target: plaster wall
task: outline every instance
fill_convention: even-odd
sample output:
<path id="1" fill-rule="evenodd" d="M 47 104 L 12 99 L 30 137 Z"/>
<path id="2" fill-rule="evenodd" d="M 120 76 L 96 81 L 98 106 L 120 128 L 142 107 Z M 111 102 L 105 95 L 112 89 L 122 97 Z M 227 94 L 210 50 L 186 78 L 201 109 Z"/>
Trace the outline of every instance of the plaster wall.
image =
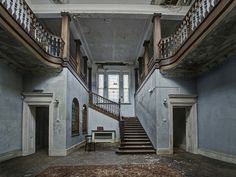
<path id="1" fill-rule="evenodd" d="M 235 73 L 236 63 L 236 55 L 219 67 L 204 75 L 198 78 L 198 88 L 197 86 L 198 94 L 198 116 L 199 148 L 209 150 L 226 154 L 236 155 L 236 135 L 235 131 L 236 123 L 236 77 Z"/>
<path id="2" fill-rule="evenodd" d="M 67 101 L 66 107 L 67 105 L 66 112 L 66 137 L 66 142 L 67 148 L 68 148 L 83 141 L 84 139 L 84 135 L 82 132 L 82 127 L 83 121 L 82 123 L 83 118 L 82 115 L 83 105 L 88 105 L 89 96 L 87 87 L 79 80 L 68 70 L 67 73 L 67 80 L 66 99 L 66 103 Z M 80 114 L 80 134 L 77 136 L 72 136 L 72 102 L 74 98 L 77 98 L 79 102 Z"/>
<path id="3" fill-rule="evenodd" d="M 22 146 L 21 144 L 22 138 L 21 139 L 22 134 L 21 130 L 22 124 L 22 101 L 21 97 L 22 89 L 22 75 L 19 73 L 9 68 L 7 65 L 0 63 L 0 156 L 1 158 L 1 154 L 7 153 L 12 151 L 21 150 Z"/>
<path id="4" fill-rule="evenodd" d="M 116 141 L 118 141 L 120 137 L 119 128 L 119 122 L 116 120 L 99 112 L 94 110 L 95 109 L 89 108 L 88 111 L 88 132 L 92 133 L 90 132 L 93 130 L 97 130 L 97 127 L 103 127 L 105 131 L 106 130 L 115 130 L 116 134 Z"/>
<path id="5" fill-rule="evenodd" d="M 170 139 L 169 130 L 170 126 L 168 108 L 168 94 L 196 94 L 196 85 L 194 79 L 188 79 L 184 78 L 178 79 L 172 78 L 168 78 L 162 75 L 159 70 L 156 69 L 146 80 L 144 84 L 138 91 L 136 95 L 136 115 L 140 120 L 144 128 L 152 142 L 154 147 L 158 149 L 168 149 L 170 145 L 169 146 Z M 166 99 L 167 105 L 163 104 Z"/>
<path id="6" fill-rule="evenodd" d="M 63 69 L 63 71 L 59 73 L 55 74 L 46 73 L 42 74 L 43 73 L 29 75 L 25 75 L 23 79 L 23 84 L 24 82 L 23 88 L 24 92 L 31 92 L 35 90 L 43 90 L 44 93 L 53 93 L 54 100 L 58 100 L 59 102 L 57 109 L 54 109 L 54 114 L 57 116 L 54 116 L 53 125 L 53 149 L 57 151 L 57 152 L 61 152 L 65 153 L 66 145 L 66 95 L 67 81 L 66 83 L 67 75 L 67 69 Z"/>

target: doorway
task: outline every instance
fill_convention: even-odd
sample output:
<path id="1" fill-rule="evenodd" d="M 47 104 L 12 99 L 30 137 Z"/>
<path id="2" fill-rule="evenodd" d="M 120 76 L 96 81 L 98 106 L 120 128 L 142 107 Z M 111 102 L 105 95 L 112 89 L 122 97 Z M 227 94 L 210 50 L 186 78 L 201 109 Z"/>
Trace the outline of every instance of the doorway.
<path id="1" fill-rule="evenodd" d="M 174 149 L 181 150 L 197 154 L 198 147 L 197 124 L 197 106 L 196 95 L 183 95 L 179 94 L 181 95 L 169 95 L 169 104 L 170 102 L 169 111 L 169 118 L 170 122 L 169 135 L 170 133 L 169 149 L 170 153 L 174 153 Z"/>
<path id="2" fill-rule="evenodd" d="M 186 151 L 187 137 L 187 131 L 186 133 L 187 127 L 187 112 L 189 108 L 185 107 L 187 108 L 178 107 L 174 107 L 173 110 L 173 144 L 174 152 L 176 152 L 180 150 L 182 150 Z"/>
<path id="3" fill-rule="evenodd" d="M 36 140 L 35 144 L 36 148 L 36 152 L 40 151 L 41 150 L 48 150 L 49 140 L 49 107 L 37 107 L 36 106 L 35 111 L 36 126 L 35 127 L 36 131 L 35 132 Z"/>

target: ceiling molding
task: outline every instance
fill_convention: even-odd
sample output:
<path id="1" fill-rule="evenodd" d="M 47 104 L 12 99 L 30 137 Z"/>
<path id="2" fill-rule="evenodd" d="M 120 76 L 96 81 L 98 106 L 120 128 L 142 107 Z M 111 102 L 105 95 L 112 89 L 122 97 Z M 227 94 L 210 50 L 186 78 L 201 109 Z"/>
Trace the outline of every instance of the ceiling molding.
<path id="1" fill-rule="evenodd" d="M 61 12 L 68 12 L 72 14 L 136 14 L 151 15 L 155 13 L 161 13 L 162 15 L 162 19 L 169 19 L 169 18 L 177 20 L 182 19 L 186 14 L 189 9 L 189 6 L 171 6 L 149 5 L 142 5 L 120 4 L 32 4 L 31 7 L 34 12 L 35 13 L 44 18 L 50 16 L 50 18 L 52 17 L 56 18 L 60 17 Z"/>

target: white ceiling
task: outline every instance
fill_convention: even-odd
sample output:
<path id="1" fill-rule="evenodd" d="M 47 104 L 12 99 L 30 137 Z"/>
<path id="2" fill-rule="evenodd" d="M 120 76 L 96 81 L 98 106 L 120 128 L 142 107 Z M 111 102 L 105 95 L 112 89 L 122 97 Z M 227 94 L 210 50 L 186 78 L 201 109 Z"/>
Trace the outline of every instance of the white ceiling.
<path id="1" fill-rule="evenodd" d="M 78 29 L 83 37 L 83 42 L 87 44 L 88 49 L 91 54 L 90 58 L 95 61 L 114 61 L 133 62 L 138 56 L 144 39 L 147 35 L 148 28 L 151 22 L 151 16 L 142 16 L 133 18 L 131 17 L 127 18 L 127 15 L 99 15 L 101 16 L 86 18 L 79 18 L 76 22 L 77 29 Z"/>
<path id="2" fill-rule="evenodd" d="M 68 4 L 150 4 L 151 2 L 151 0 L 62 0 L 60 1 Z M 55 2 L 56 1 L 50 0 L 30 0 L 32 4 L 50 4 Z"/>

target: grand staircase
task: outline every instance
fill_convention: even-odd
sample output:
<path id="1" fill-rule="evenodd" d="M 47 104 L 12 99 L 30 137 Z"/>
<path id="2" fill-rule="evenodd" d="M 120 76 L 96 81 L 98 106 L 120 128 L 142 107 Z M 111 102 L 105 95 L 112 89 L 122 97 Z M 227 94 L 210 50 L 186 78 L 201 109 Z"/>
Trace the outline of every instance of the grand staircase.
<path id="1" fill-rule="evenodd" d="M 135 117 L 130 117 L 128 118 L 123 118 L 123 125 L 121 129 L 122 132 L 121 143 L 116 153 L 121 154 L 144 154 L 155 153 L 155 150 L 152 145 L 146 133 L 138 119 Z"/>

